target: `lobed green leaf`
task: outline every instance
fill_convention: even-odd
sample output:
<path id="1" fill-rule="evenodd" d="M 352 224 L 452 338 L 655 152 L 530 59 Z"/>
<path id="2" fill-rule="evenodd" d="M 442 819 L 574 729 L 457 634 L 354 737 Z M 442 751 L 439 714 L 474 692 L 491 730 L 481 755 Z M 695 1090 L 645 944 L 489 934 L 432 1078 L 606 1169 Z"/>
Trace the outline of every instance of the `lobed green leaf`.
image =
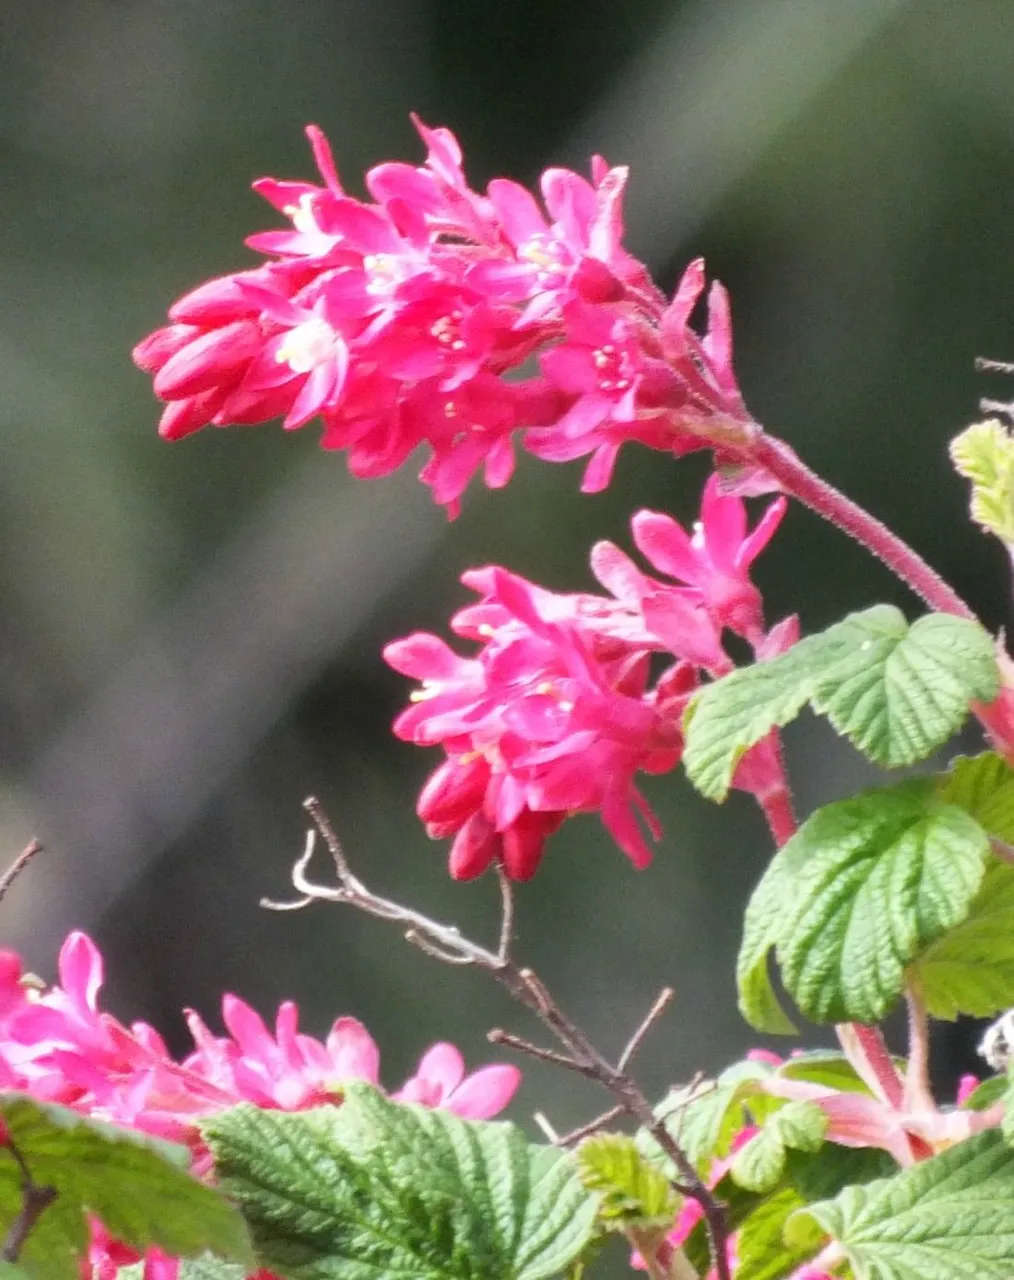
<path id="1" fill-rule="evenodd" d="M 996 1130 L 977 1135 L 932 1158 L 865 1186 L 849 1186 L 832 1200 L 821 1201 L 795 1213 L 789 1220 L 786 1236 L 790 1245 L 804 1234 L 809 1238 L 815 1223 L 843 1249 L 856 1280 L 1008 1280 L 1014 1272 L 1014 1155 Z"/>
<path id="2" fill-rule="evenodd" d="M 707 797 L 718 802 L 725 799 L 741 756 L 773 729 L 791 722 L 808 703 L 871 760 L 886 767 L 909 765 L 927 757 L 960 728 L 972 700 L 992 701 L 999 689 L 999 675 L 991 638 L 977 622 L 942 614 L 929 614 L 909 626 L 901 612 L 890 606 L 877 606 L 850 616 L 820 634 L 803 639 L 779 658 L 742 668 L 707 686 L 693 698 L 686 712 L 684 762 L 689 780 Z"/>
<path id="3" fill-rule="evenodd" d="M 805 1016 L 816 1022 L 879 1022 L 903 991 L 906 966 L 966 917 L 985 874 L 989 843 L 980 825 L 958 806 L 940 801 L 931 780 L 914 780 L 886 790 L 872 791 L 819 809 L 775 856 L 748 904 L 737 972 L 742 1013 L 756 1029 L 781 1033 L 792 1026 L 778 1002 L 767 971 L 767 956 L 774 949 L 785 987 Z"/>
<path id="4" fill-rule="evenodd" d="M 376 1280 L 377 1275 L 396 1275 L 402 1280 L 477 1280 L 542 1280 L 565 1269 L 590 1241 L 599 1199 L 581 1185 L 574 1156 L 558 1149 L 530 1145 L 515 1125 L 464 1120 L 448 1112 L 392 1102 L 365 1084 L 348 1085 L 342 1106 L 289 1114 L 240 1106 L 211 1119 L 205 1129 L 222 1186 L 236 1199 L 250 1225 L 261 1264 L 291 1280 Z"/>
<path id="5" fill-rule="evenodd" d="M 972 482 L 971 515 L 975 522 L 1007 544 L 1014 543 L 1014 444 L 1009 431 L 998 419 L 990 419 L 970 426 L 951 442 L 950 454 L 958 473 Z"/>
<path id="6" fill-rule="evenodd" d="M 583 1141 L 576 1151 L 579 1174 L 584 1187 L 600 1195 L 599 1218 L 608 1228 L 623 1230 L 629 1227 L 670 1227 L 679 1211 L 680 1201 L 667 1177 L 642 1154 L 633 1138 L 623 1134 L 599 1134 Z"/>

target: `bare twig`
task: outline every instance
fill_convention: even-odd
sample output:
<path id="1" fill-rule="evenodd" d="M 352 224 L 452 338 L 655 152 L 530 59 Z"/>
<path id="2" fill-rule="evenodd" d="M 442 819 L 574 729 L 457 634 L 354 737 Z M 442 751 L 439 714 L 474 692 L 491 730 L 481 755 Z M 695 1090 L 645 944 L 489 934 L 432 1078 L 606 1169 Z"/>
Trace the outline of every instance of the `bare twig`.
<path id="1" fill-rule="evenodd" d="M 976 357 L 974 363 L 975 369 L 980 372 L 995 372 L 1005 374 L 1014 374 L 1014 363 L 1005 362 L 981 357 Z"/>
<path id="2" fill-rule="evenodd" d="M 513 940 L 515 903 L 511 882 L 501 863 L 497 861 L 496 868 L 501 899 L 501 923 L 500 942 L 498 950 L 498 958 L 502 963 L 506 963 L 509 957 L 511 944 Z"/>
<path id="3" fill-rule="evenodd" d="M 540 1046 L 499 1028 L 494 1028 L 486 1034 L 490 1043 L 505 1045 L 539 1061 L 546 1062 L 587 1076 L 597 1080 L 598 1074 L 595 1068 L 577 1059 Z"/>
<path id="4" fill-rule="evenodd" d="M 564 1147 L 572 1146 L 583 1139 L 592 1135 L 626 1114 L 626 1107 L 622 1104 L 618 1104 L 587 1123 L 555 1138 L 555 1144 Z"/>
<path id="5" fill-rule="evenodd" d="M 373 893 L 353 874 L 333 828 L 319 801 L 312 797 L 303 803 L 314 824 L 303 851 L 292 870 L 292 882 L 300 897 L 294 903 L 263 903 L 274 909 L 296 909 L 314 901 L 342 903 L 401 926 L 408 940 L 438 959 L 457 964 L 471 964 L 486 971 L 506 988 L 512 997 L 531 1011 L 564 1048 L 565 1054 L 546 1049 L 497 1029 L 489 1038 L 592 1079 L 612 1094 L 617 1103 L 610 1115 L 626 1114 L 646 1129 L 676 1169 L 673 1187 L 700 1204 L 707 1225 L 717 1280 L 730 1280 L 726 1248 L 728 1236 L 725 1207 L 702 1181 L 695 1168 L 634 1079 L 626 1071 L 627 1064 L 673 996 L 664 991 L 629 1041 L 618 1064 L 613 1065 L 558 1005 L 540 978 L 532 970 L 519 966 L 510 954 L 514 922 L 514 901 L 506 876 L 501 874 L 501 922 L 496 952 L 465 938 L 456 927 L 440 924 L 409 908 Z M 307 873 L 319 834 L 331 855 L 337 882 L 334 887 L 311 882 Z"/>
<path id="6" fill-rule="evenodd" d="M 655 1024 L 661 1017 L 676 995 L 673 988 L 667 987 L 662 989 L 648 1013 L 633 1034 L 619 1057 L 617 1064 L 617 1070 L 621 1072 L 625 1071 L 630 1062 Z"/>
<path id="7" fill-rule="evenodd" d="M 982 413 L 1004 416 L 1009 420 L 1014 419 L 1014 403 L 1007 401 L 1000 401 L 989 398 L 981 398 L 979 402 L 979 408 Z"/>
<path id="8" fill-rule="evenodd" d="M 0 878 L 0 902 L 4 898 L 15 881 L 35 856 L 43 851 L 43 846 L 37 839 L 33 839 L 17 857 L 8 869 Z"/>
<path id="9" fill-rule="evenodd" d="M 559 1136 L 549 1119 L 541 1112 L 534 1112 L 533 1119 L 537 1126 L 550 1142 L 554 1145 L 558 1145 L 559 1141 Z"/>
<path id="10" fill-rule="evenodd" d="M 0 1250 L 0 1260 L 6 1263 L 16 1263 L 27 1239 L 42 1213 L 58 1197 L 55 1187 L 39 1185 L 35 1182 L 21 1153 L 9 1136 L 3 1148 L 10 1153 L 18 1167 L 21 1177 L 22 1206 L 10 1227 Z"/>

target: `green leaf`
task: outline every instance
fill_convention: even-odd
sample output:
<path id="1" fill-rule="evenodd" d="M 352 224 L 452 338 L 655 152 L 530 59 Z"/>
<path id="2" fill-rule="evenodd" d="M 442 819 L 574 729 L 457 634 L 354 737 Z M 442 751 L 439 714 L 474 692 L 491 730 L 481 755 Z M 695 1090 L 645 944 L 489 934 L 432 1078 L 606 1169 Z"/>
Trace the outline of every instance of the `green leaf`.
<path id="1" fill-rule="evenodd" d="M 198 1182 L 186 1170 L 190 1157 L 185 1148 L 83 1117 L 67 1108 L 38 1102 L 21 1093 L 0 1093 L 0 1113 L 36 1184 L 56 1188 L 57 1198 L 41 1214 L 18 1260 L 35 1280 L 78 1280 L 79 1263 L 88 1246 L 87 1214 L 100 1218 L 112 1237 L 140 1251 L 155 1244 L 171 1255 L 193 1257 L 208 1251 L 245 1265 L 254 1262 L 248 1234 L 240 1215 L 218 1192 Z M 0 1152 L 0 1218 L 10 1224 L 22 1206 L 21 1175 L 10 1153 Z"/>
<path id="2" fill-rule="evenodd" d="M 1009 1065 L 1005 1076 L 1006 1088 L 1003 1095 L 1005 1107 L 1000 1126 L 1002 1135 L 1008 1147 L 1014 1146 L 1014 1073 Z"/>
<path id="3" fill-rule="evenodd" d="M 714 1159 L 723 1159 L 730 1153 L 732 1141 L 747 1122 L 745 1107 L 746 1099 L 765 1105 L 770 1100 L 759 1097 L 759 1081 L 772 1072 L 765 1064 L 745 1061 L 723 1072 L 716 1081 L 705 1081 L 672 1090 L 656 1109 L 656 1114 L 702 1177 L 706 1179 Z M 670 1178 L 679 1176 L 648 1131 L 643 1129 L 637 1134 L 638 1149 Z"/>
<path id="4" fill-rule="evenodd" d="M 999 676 L 991 638 L 978 623 L 944 614 L 928 614 L 909 626 L 902 614 L 892 606 L 880 606 L 852 615 L 822 633 L 804 639 L 780 657 L 740 669 L 707 686 L 689 703 L 684 722 L 686 741 L 684 763 L 691 782 L 707 797 L 719 802 L 726 798 L 739 758 L 773 729 L 789 723 L 808 703 L 875 763 L 890 767 L 912 764 L 930 755 L 961 726 L 972 699 L 992 700 L 999 688 Z"/>
<path id="5" fill-rule="evenodd" d="M 585 1187 L 600 1194 L 599 1219 L 610 1229 L 624 1230 L 629 1227 L 671 1227 L 681 1204 L 667 1178 L 641 1154 L 633 1138 L 623 1134 L 599 1134 L 583 1141 L 576 1151 L 579 1174 Z"/>
<path id="6" fill-rule="evenodd" d="M 819 1231 L 815 1226 L 809 1237 L 803 1232 L 792 1246 L 785 1243 L 782 1230 L 790 1214 L 803 1205 L 838 1194 L 844 1187 L 888 1176 L 898 1168 L 887 1152 L 869 1148 L 847 1148 L 826 1144 L 817 1155 L 791 1150 L 786 1153 L 782 1180 L 775 1189 L 762 1195 L 745 1190 L 726 1173 L 714 1189 L 715 1197 L 725 1204 L 729 1230 L 738 1233 L 737 1248 L 741 1276 L 750 1280 L 781 1280 L 820 1248 Z M 708 1242 L 703 1222 L 694 1228 L 684 1247 L 690 1261 L 702 1275 L 708 1270 Z"/>
<path id="7" fill-rule="evenodd" d="M 775 856 L 748 904 L 738 970 L 741 1011 L 759 1031 L 783 1032 L 788 1021 L 777 1002 L 767 971 L 767 954 L 774 947 L 784 985 L 804 1015 L 816 1022 L 878 1022 L 903 991 L 905 966 L 965 917 L 984 875 L 989 841 L 979 825 L 961 809 L 938 799 L 931 780 L 913 780 L 887 790 L 871 791 L 817 810 Z"/>
<path id="8" fill-rule="evenodd" d="M 769 1191 L 777 1185 L 783 1171 L 785 1162 L 785 1147 L 774 1127 L 770 1126 L 762 1129 L 756 1134 L 736 1153 L 730 1171 L 734 1180 L 745 1189 L 760 1193 Z"/>
<path id="9" fill-rule="evenodd" d="M 842 1052 L 820 1050 L 794 1053 L 775 1070 L 778 1076 L 792 1080 L 802 1080 L 822 1085 L 840 1092 L 870 1093 L 869 1089 Z"/>
<path id="10" fill-rule="evenodd" d="M 1014 1271 L 1014 1155 L 996 1130 L 987 1131 L 881 1181 L 847 1188 L 833 1200 L 821 1201 L 791 1216 L 786 1230 L 789 1244 L 815 1223 L 843 1248 L 856 1280 L 1008 1280 Z"/>
<path id="11" fill-rule="evenodd" d="M 742 1187 L 758 1192 L 769 1191 L 777 1185 L 783 1173 L 788 1149 L 792 1148 L 810 1153 L 816 1152 L 823 1144 L 828 1122 L 825 1114 L 816 1104 L 806 1101 L 795 1101 L 781 1104 L 765 1121 L 762 1128 L 737 1152 L 731 1167 L 732 1178 Z"/>
<path id="12" fill-rule="evenodd" d="M 823 1144 L 829 1121 L 824 1111 L 813 1102 L 801 1100 L 789 1102 L 777 1110 L 766 1125 L 767 1129 L 774 1129 L 784 1147 L 810 1153 L 818 1151 Z"/>
<path id="13" fill-rule="evenodd" d="M 982 1111 L 987 1110 L 1003 1099 L 1007 1089 L 1007 1079 L 1003 1074 L 989 1077 L 980 1083 L 965 1100 L 962 1106 L 967 1109 L 975 1111 Z"/>
<path id="14" fill-rule="evenodd" d="M 922 953 L 911 966 L 924 995 L 927 1010 L 934 1018 L 952 1020 L 960 1016 L 993 1017 L 1014 1003 L 1014 867 L 991 858 L 982 885 L 971 904 L 967 916 Z"/>
<path id="15" fill-rule="evenodd" d="M 235 1263 L 226 1262 L 206 1254 L 194 1259 L 185 1259 L 180 1262 L 178 1272 L 178 1280 L 245 1280 L 251 1269 Z M 117 1272 L 116 1280 L 144 1280 L 146 1266 L 143 1261 L 129 1266 L 121 1266 Z"/>
<path id="16" fill-rule="evenodd" d="M 204 1126 L 221 1185 L 239 1204 L 252 1230 L 261 1264 L 292 1280 L 360 1280 L 394 1274 L 401 1280 L 542 1280 L 565 1269 L 587 1244 L 593 1231 L 598 1200 L 581 1185 L 574 1156 L 558 1149 L 531 1145 L 512 1124 L 464 1120 L 448 1112 L 392 1102 L 365 1084 L 347 1085 L 342 1105 L 295 1113 L 264 1111 L 244 1105 L 214 1117 Z"/>
<path id="17" fill-rule="evenodd" d="M 869 641 L 869 648 L 853 654 L 819 682 L 811 701 L 814 711 L 827 716 L 833 727 L 869 759 L 885 767 L 900 767 L 925 759 L 962 726 L 971 700 L 991 701 L 999 691 L 999 675 L 992 639 L 978 623 L 945 614 L 930 614 L 920 618 L 899 636 L 885 634 Z"/>
<path id="18" fill-rule="evenodd" d="M 974 521 L 1007 544 L 1014 542 L 1014 442 L 1007 428 L 998 419 L 990 419 L 970 426 L 951 442 L 950 452 L 955 468 L 960 475 L 972 481 L 971 516 Z"/>
<path id="19" fill-rule="evenodd" d="M 737 1236 L 736 1251 L 739 1274 L 754 1280 L 782 1280 L 790 1274 L 813 1253 L 813 1248 L 801 1247 L 790 1248 L 784 1241 L 784 1227 L 789 1216 L 800 1208 L 804 1208 L 806 1203 L 793 1187 L 785 1185 L 763 1200 L 746 1218 Z"/>
<path id="20" fill-rule="evenodd" d="M 1014 773 L 1002 758 L 993 752 L 986 752 L 974 757 L 957 757 L 952 763 L 948 772 L 941 777 L 938 785 L 941 799 L 959 806 L 976 819 L 988 834 L 1005 842 L 1014 844 Z"/>

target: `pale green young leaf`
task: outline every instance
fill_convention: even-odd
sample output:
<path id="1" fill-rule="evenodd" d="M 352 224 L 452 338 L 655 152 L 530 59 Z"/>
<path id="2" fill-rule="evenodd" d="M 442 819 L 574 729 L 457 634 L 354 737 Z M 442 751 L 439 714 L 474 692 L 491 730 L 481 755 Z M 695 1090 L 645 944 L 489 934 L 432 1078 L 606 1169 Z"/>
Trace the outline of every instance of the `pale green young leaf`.
<path id="1" fill-rule="evenodd" d="M 781 1179 L 789 1148 L 813 1154 L 822 1147 L 828 1123 L 825 1113 L 813 1102 L 796 1100 L 786 1103 L 778 1100 L 775 1108 L 761 1121 L 762 1127 L 735 1155 L 731 1168 L 732 1177 L 741 1187 L 760 1193 L 772 1190 Z"/>
<path id="2" fill-rule="evenodd" d="M 785 987 L 803 1013 L 814 1022 L 879 1022 L 903 991 L 905 969 L 925 948 L 963 920 L 984 876 L 989 841 L 979 825 L 960 808 L 940 801 L 930 780 L 914 780 L 886 790 L 871 791 L 816 811 L 774 858 L 748 906 L 739 964 L 740 1006 L 748 1020 L 761 1031 L 781 1031 L 783 1021 L 767 1018 L 767 1005 L 755 994 L 767 980 L 766 955 L 773 947 Z"/>
<path id="3" fill-rule="evenodd" d="M 1014 1155 L 997 1130 L 989 1130 L 881 1181 L 847 1188 L 834 1199 L 818 1202 L 796 1212 L 789 1220 L 785 1232 L 790 1245 L 816 1224 L 843 1249 L 856 1280 L 1008 1280 L 1014 1272 Z"/>
<path id="4" fill-rule="evenodd" d="M 252 1265 L 253 1259 L 248 1233 L 239 1213 L 220 1193 L 195 1180 L 187 1171 L 189 1155 L 185 1148 L 84 1117 L 64 1107 L 39 1102 L 21 1093 L 0 1093 L 0 1115 L 37 1184 L 56 1188 L 56 1199 L 41 1214 L 18 1259 L 35 1280 L 76 1280 L 88 1242 L 87 1217 L 98 1217 L 112 1237 L 140 1251 L 154 1245 L 175 1256 L 195 1257 L 209 1251 L 225 1259 Z M 22 1205 L 21 1174 L 12 1158 L 0 1150 L 0 1219 L 11 1223 Z"/>
<path id="5" fill-rule="evenodd" d="M 668 1178 L 641 1153 L 632 1136 L 621 1134 L 599 1134 L 582 1141 L 576 1152 L 579 1175 L 586 1189 L 600 1194 L 599 1219 L 609 1229 L 625 1230 L 630 1227 L 670 1227 L 681 1205 Z"/>
<path id="6" fill-rule="evenodd" d="M 729 1231 L 737 1233 L 737 1250 L 744 1280 L 780 1280 L 820 1249 L 821 1233 L 814 1223 L 809 1234 L 800 1231 L 790 1247 L 781 1234 L 788 1216 L 802 1205 L 835 1196 L 846 1186 L 864 1183 L 888 1176 L 898 1167 L 887 1153 L 875 1148 L 847 1148 L 827 1143 L 818 1154 L 787 1150 L 782 1179 L 773 1190 L 760 1194 L 743 1189 L 726 1173 L 713 1189 L 716 1198 L 725 1205 Z M 708 1271 L 709 1258 L 706 1226 L 699 1222 L 686 1241 L 684 1252 L 702 1275 Z"/>
<path id="7" fill-rule="evenodd" d="M 587 1245 L 593 1230 L 598 1199 L 581 1185 L 574 1156 L 557 1148 L 532 1146 L 513 1124 L 465 1120 L 445 1111 L 392 1102 L 365 1084 L 347 1085 L 342 1105 L 292 1114 L 241 1106 L 210 1119 L 204 1127 L 222 1187 L 238 1202 L 251 1228 L 261 1264 L 290 1280 L 371 1280 L 379 1275 L 397 1275 L 400 1280 L 543 1280 L 564 1270 Z"/>
<path id="8" fill-rule="evenodd" d="M 1005 543 L 1014 543 L 1014 442 L 1008 429 L 997 418 L 970 425 L 950 443 L 950 454 L 958 473 L 972 482 L 970 509 L 972 520 Z"/>

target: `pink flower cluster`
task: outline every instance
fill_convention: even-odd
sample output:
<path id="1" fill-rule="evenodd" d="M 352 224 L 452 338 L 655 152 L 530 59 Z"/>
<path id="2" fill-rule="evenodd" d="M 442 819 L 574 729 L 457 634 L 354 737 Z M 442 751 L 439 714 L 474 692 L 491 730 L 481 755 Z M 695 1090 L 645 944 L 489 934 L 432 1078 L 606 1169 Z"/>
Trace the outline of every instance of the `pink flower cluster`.
<path id="1" fill-rule="evenodd" d="M 431 453 L 420 476 L 453 515 L 470 478 L 481 466 L 491 489 L 506 485 L 514 467 L 514 435 L 537 457 L 558 461 L 590 456 L 583 487 L 591 492 L 607 486 L 619 447 L 628 439 L 678 454 L 740 436 L 751 426 L 732 368 L 731 324 L 727 294 L 718 283 L 710 287 L 704 336 L 691 329 L 689 319 L 706 286 L 702 262 L 690 265 L 670 302 L 654 286 L 645 267 L 622 248 L 622 199 L 628 171 L 594 159 L 591 182 L 566 169 L 548 169 L 540 180 L 544 209 L 523 186 L 498 178 L 481 195 L 467 185 L 455 136 L 414 121 L 428 152 L 423 166 L 384 162 L 366 173 L 367 201 L 345 193 L 323 134 L 313 125 L 307 132 L 324 185 L 262 178 L 253 187 L 289 220 L 289 228 L 253 235 L 246 243 L 268 257 L 261 265 L 205 283 L 172 305 L 166 325 L 137 345 L 134 362 L 154 376 L 154 391 L 165 403 L 159 432 L 173 440 L 210 425 L 253 424 L 280 417 L 288 430 L 322 418 L 324 448 L 346 450 L 353 474 L 372 477 L 391 473 L 424 443 Z"/>
<path id="2" fill-rule="evenodd" d="M 641 510 L 632 520 L 633 540 L 647 561 L 667 581 L 645 573 L 615 545 L 603 541 L 592 550 L 591 568 L 608 595 L 553 593 L 497 566 L 468 571 L 462 580 L 482 598 L 453 616 L 451 629 L 481 647 L 475 656 L 461 657 L 435 635 L 418 633 L 388 645 L 384 657 L 400 672 L 422 683 L 394 725 L 397 736 L 421 745 L 442 745 L 448 755 L 423 788 L 417 809 L 433 838 L 454 837 L 449 866 L 455 878 L 471 878 L 498 859 L 511 877 L 524 880 L 536 871 L 546 840 L 571 813 L 596 811 L 622 850 L 640 867 L 651 859 L 639 819 L 657 839 L 658 823 L 633 780 L 638 772 L 659 773 L 674 769 L 682 753 L 681 716 L 702 672 L 718 677 L 734 667 L 721 642 L 726 629 L 750 642 L 759 658 L 774 656 L 797 639 L 794 617 L 765 632 L 760 594 L 748 576 L 751 564 L 773 535 L 784 513 L 784 498 L 773 502 L 750 533 L 743 500 L 721 494 L 717 475 L 705 487 L 700 520 L 691 536 L 664 514 Z M 759 794 L 782 783 L 780 763 L 774 739 L 760 743 L 741 765 L 736 784 Z M 653 680 L 652 656 L 665 654 L 673 661 Z"/>
<path id="3" fill-rule="evenodd" d="M 155 1029 L 140 1021 L 127 1027 L 98 1006 L 104 974 L 102 957 L 88 936 L 73 932 L 65 941 L 59 957 L 59 984 L 40 992 L 24 982 L 20 956 L 0 950 L 0 1089 L 22 1090 L 41 1100 L 63 1104 L 87 1115 L 186 1144 L 192 1152 L 194 1172 L 204 1176 L 210 1171 L 210 1158 L 200 1139 L 197 1120 L 246 1100 L 261 1108 L 294 1111 L 322 1105 L 340 1105 L 343 1083 L 360 1079 L 379 1086 L 379 1050 L 364 1026 L 352 1017 L 337 1018 L 323 1043 L 299 1031 L 297 1006 L 287 1001 L 279 1010 L 273 1035 L 251 1007 L 233 995 L 223 997 L 224 1038 L 213 1035 L 194 1011 L 186 1014 L 196 1050 L 177 1062 Z M 454 1046 L 441 1042 L 425 1052 L 414 1074 L 392 1097 L 450 1110 L 464 1117 L 489 1118 L 508 1106 L 521 1077 L 515 1066 L 493 1064 L 466 1076 L 463 1058 Z M 91 1273 L 95 1280 L 114 1280 L 117 1267 L 137 1261 L 137 1256 L 114 1241 L 96 1224 L 92 1240 Z M 153 1248 L 146 1256 L 146 1280 L 176 1280 L 178 1263 Z"/>

